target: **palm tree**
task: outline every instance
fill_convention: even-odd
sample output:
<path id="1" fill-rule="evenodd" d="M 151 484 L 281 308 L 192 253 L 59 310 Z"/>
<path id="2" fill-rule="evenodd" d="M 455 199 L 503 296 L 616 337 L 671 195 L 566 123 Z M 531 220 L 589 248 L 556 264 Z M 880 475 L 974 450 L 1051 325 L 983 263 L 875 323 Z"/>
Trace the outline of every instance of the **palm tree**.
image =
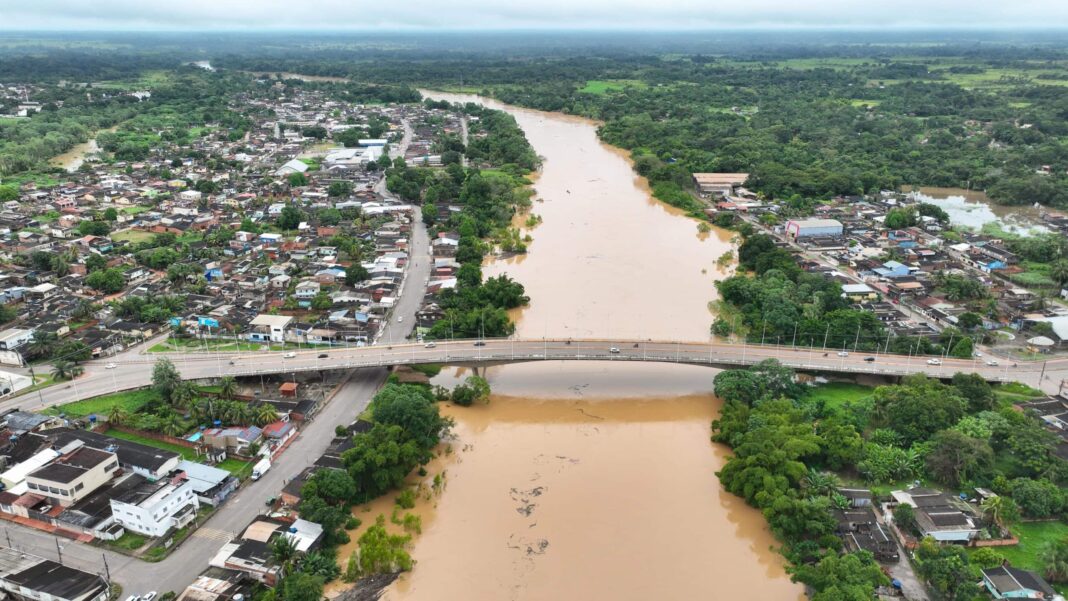
<path id="1" fill-rule="evenodd" d="M 1062 286 L 1068 283 L 1068 260 L 1064 259 L 1058 259 L 1051 264 L 1049 274 L 1052 279 Z"/>
<path id="2" fill-rule="evenodd" d="M 53 363 L 52 374 L 55 380 L 66 380 L 71 379 L 77 375 L 74 372 L 76 367 L 73 362 L 65 360 L 58 360 Z"/>
<path id="3" fill-rule="evenodd" d="M 169 436 L 178 436 L 185 430 L 185 426 L 177 414 L 172 413 L 163 418 L 163 422 L 161 425 L 161 429 L 163 433 Z"/>
<path id="4" fill-rule="evenodd" d="M 271 405 L 267 403 L 263 403 L 254 410 L 253 417 L 254 423 L 259 426 L 263 426 L 277 421 L 278 417 L 276 409 Z"/>
<path id="5" fill-rule="evenodd" d="M 804 481 L 804 485 L 808 492 L 812 496 L 826 496 L 835 493 L 840 483 L 836 475 L 832 473 L 822 472 L 813 468 L 806 475 Z"/>
<path id="6" fill-rule="evenodd" d="M 57 338 L 55 333 L 39 330 L 34 332 L 31 339 L 28 344 L 28 349 L 33 356 L 45 356 L 49 355 Z"/>
<path id="7" fill-rule="evenodd" d="M 182 407 L 186 407 L 197 398 L 199 392 L 195 385 L 187 381 L 182 381 L 176 386 L 171 395 L 171 401 L 175 406 Z"/>
<path id="8" fill-rule="evenodd" d="M 284 535 L 280 535 L 272 542 L 271 549 L 272 557 L 282 568 L 283 574 L 296 557 L 297 553 L 296 543 L 289 537 Z"/>
<path id="9" fill-rule="evenodd" d="M 228 399 L 233 399 L 236 394 L 237 388 L 236 379 L 232 376 L 226 375 L 220 381 L 220 386 L 219 393 L 221 398 Z"/>
<path id="10" fill-rule="evenodd" d="M 129 417 L 129 413 L 121 405 L 117 404 L 110 409 L 106 420 L 111 424 L 116 425 L 120 425 L 126 422 Z"/>
<path id="11" fill-rule="evenodd" d="M 1050 541 L 1043 547 L 1040 553 L 1040 559 L 1044 568 L 1046 579 L 1052 582 L 1063 582 L 1068 580 L 1068 541 Z"/>
<path id="12" fill-rule="evenodd" d="M 1002 514 L 1004 506 L 1004 499 L 1000 496 L 992 496 L 982 500 L 981 507 L 983 514 L 993 523 L 1000 527 L 1002 526 Z"/>

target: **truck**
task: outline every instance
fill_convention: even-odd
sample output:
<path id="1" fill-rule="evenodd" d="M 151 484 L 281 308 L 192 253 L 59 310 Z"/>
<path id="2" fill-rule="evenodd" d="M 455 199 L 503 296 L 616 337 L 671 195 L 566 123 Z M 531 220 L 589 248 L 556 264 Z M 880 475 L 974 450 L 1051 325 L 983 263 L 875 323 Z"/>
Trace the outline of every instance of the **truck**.
<path id="1" fill-rule="evenodd" d="M 263 457 L 253 468 L 251 478 L 253 481 L 257 480 L 270 469 L 271 466 L 270 457 Z"/>

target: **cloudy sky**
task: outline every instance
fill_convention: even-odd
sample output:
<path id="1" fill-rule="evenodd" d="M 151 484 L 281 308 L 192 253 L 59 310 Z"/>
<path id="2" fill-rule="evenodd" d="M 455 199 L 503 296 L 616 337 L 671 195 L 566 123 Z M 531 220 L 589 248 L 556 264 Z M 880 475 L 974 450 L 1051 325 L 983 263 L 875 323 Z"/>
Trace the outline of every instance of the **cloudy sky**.
<path id="1" fill-rule="evenodd" d="M 977 28 L 1068 27 L 1068 0 L 251 0 L 61 0 L 0 0 L 0 30 L 174 30 L 293 29 L 344 30 L 383 29 L 406 30 L 494 29 L 702 29 L 769 27 L 838 28 Z"/>

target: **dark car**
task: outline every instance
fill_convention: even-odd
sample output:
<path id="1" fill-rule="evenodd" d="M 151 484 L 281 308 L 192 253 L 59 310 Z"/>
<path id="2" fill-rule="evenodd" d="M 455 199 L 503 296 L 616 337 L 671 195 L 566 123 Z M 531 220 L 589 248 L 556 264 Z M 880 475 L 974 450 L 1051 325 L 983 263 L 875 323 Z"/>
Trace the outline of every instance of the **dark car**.
<path id="1" fill-rule="evenodd" d="M 483 341 L 480 340 L 473 343 L 473 345 L 477 347 L 485 346 L 487 344 Z"/>
<path id="2" fill-rule="evenodd" d="M 328 358 L 329 355 L 326 353 L 320 353 L 318 356 L 318 358 L 322 359 L 324 358 Z"/>
<path id="3" fill-rule="evenodd" d="M 877 359 L 875 357 L 869 356 L 870 357 L 865 357 L 863 360 L 866 362 L 873 362 Z"/>

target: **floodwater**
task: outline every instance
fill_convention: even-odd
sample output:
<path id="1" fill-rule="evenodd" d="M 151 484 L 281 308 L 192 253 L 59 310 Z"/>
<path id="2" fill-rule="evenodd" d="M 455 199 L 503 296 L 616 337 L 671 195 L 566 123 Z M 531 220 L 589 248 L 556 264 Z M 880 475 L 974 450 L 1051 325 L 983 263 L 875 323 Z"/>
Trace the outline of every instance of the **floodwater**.
<path id="1" fill-rule="evenodd" d="M 1049 230 L 1038 222 L 1040 211 L 1032 206 L 1011 206 L 996 204 L 984 192 L 957 188 L 916 187 L 913 194 L 918 200 L 936 205 L 946 211 L 953 225 L 960 225 L 979 231 L 988 223 L 994 223 L 1004 230 L 1025 236 L 1037 232 L 1048 232 Z"/>
<path id="2" fill-rule="evenodd" d="M 74 146 L 64 153 L 52 158 L 50 163 L 55 166 L 61 167 L 69 173 L 75 172 L 86 160 L 90 155 L 100 152 L 100 148 L 95 137 L 85 142 Z M 118 126 L 102 130 L 108 132 L 115 132 Z"/>
<path id="3" fill-rule="evenodd" d="M 733 598 L 791 600 L 803 598 L 802 588 L 790 582 L 761 514 L 722 490 L 714 474 L 723 465 L 728 449 L 710 442 L 710 423 L 718 413 L 719 401 L 710 393 L 714 371 L 692 366 L 560 362 L 523 364 L 489 369 L 488 376 L 494 392 L 488 406 L 442 408 L 456 421 L 452 437 L 419 480 L 422 500 L 412 512 L 422 517 L 422 530 L 410 547 L 417 566 L 386 590 L 383 600 L 449 599 L 496 600 Z M 518 336 L 632 336 L 662 339 L 707 340 L 712 316 L 706 305 L 715 297 L 714 282 L 727 274 L 715 261 L 732 247 L 727 232 L 698 235 L 696 223 L 651 198 L 644 182 L 635 176 L 624 153 L 598 142 L 593 121 L 484 103 L 513 113 L 545 164 L 536 179 L 533 212 L 544 219 L 531 232 L 530 254 L 491 262 L 484 268 L 487 275 L 506 273 L 524 284 L 533 301 L 517 315 Z M 355 512 L 366 524 L 392 511 L 392 496 Z M 470 373 L 459 369 L 443 371 L 433 382 L 452 387 Z M 474 97 L 432 93 L 432 97 L 468 101 Z M 445 483 L 438 492 L 428 485 L 437 475 Z M 341 554 L 343 564 L 363 527 Z"/>

